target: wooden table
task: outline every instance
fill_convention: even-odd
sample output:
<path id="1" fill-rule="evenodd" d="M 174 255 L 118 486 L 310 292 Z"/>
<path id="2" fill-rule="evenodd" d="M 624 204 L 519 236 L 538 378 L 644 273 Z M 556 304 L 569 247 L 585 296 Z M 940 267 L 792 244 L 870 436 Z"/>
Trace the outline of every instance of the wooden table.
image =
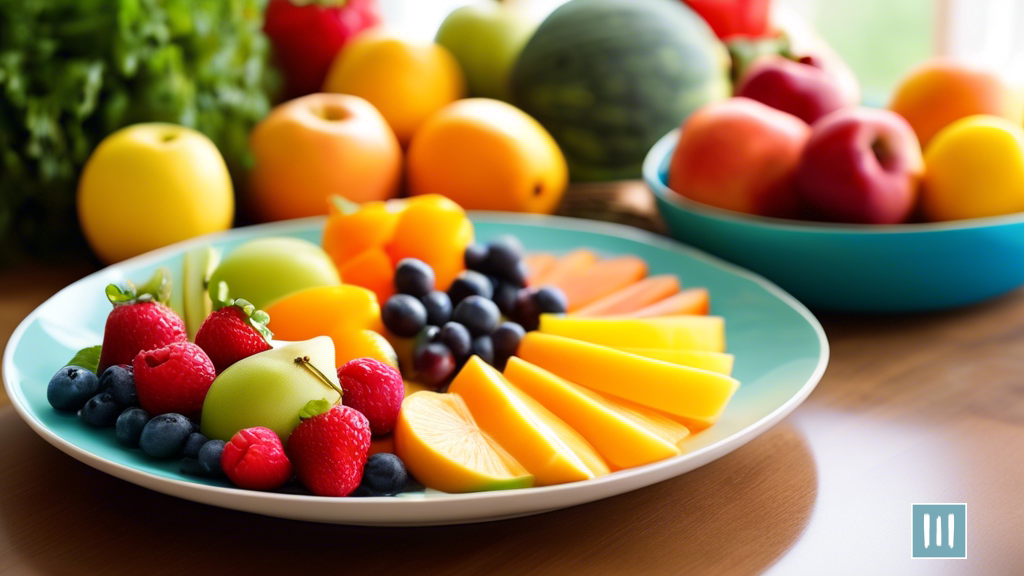
<path id="1" fill-rule="evenodd" d="M 963 574 L 998 575 L 1024 572 L 1024 291 L 961 311 L 916 316 L 866 317 L 820 316 L 832 346 L 831 366 L 812 396 L 781 424 L 730 455 L 683 476 L 635 492 L 562 511 L 494 523 L 433 528 L 381 529 L 321 525 L 268 518 L 186 502 L 137 487 L 82 465 L 37 437 L 17 416 L 4 395 L 0 401 L 0 574 L 111 574 L 256 573 L 363 574 L 411 573 L 620 574 Z M 967 502 L 967 560 L 911 561 L 911 504 L 915 502 Z M 51 294 L 91 270 L 82 264 L 71 268 L 30 267 L 0 271 L 0 341 L 5 342 L 19 320 Z M 620 212 L 651 210 L 635 185 L 621 202 Z M 577 212 L 593 202 L 567 202 Z"/>

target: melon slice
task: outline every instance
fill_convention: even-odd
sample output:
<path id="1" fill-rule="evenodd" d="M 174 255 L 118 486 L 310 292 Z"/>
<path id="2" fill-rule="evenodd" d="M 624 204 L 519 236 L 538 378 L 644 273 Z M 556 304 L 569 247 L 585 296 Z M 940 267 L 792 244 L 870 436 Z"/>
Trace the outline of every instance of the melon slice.
<path id="1" fill-rule="evenodd" d="M 708 290 L 704 288 L 686 289 L 665 299 L 624 315 L 633 318 L 643 318 L 681 315 L 707 315 L 710 311 L 710 302 Z"/>
<path id="2" fill-rule="evenodd" d="M 526 256 L 524 260 L 527 271 L 527 284 L 531 286 L 537 285 L 537 280 L 546 274 L 556 262 L 556 258 L 553 254 L 547 253 L 533 253 Z"/>
<path id="3" fill-rule="evenodd" d="M 496 370 L 474 355 L 467 363 L 449 386 L 449 392 L 461 396 L 481 429 L 493 438 L 534 476 L 538 485 L 551 485 L 590 479 L 609 472 L 609 468 L 590 444 L 579 434 L 544 407 L 512 385 Z"/>
<path id="4" fill-rule="evenodd" d="M 603 316 L 624 315 L 635 311 L 662 300 L 677 293 L 681 287 L 678 278 L 673 275 L 660 275 L 646 278 L 579 309 L 573 313 L 578 316 Z"/>
<path id="5" fill-rule="evenodd" d="M 680 454 L 676 444 L 689 433 L 685 426 L 651 410 L 644 414 L 640 411 L 624 407 L 620 404 L 583 387 L 560 378 L 554 374 L 514 356 L 509 361 L 504 373 L 511 382 L 581 434 L 613 469 L 625 469 L 661 460 Z"/>
<path id="6" fill-rule="evenodd" d="M 564 292 L 568 302 L 568 308 L 570 312 L 584 307 L 602 298 L 612 294 L 643 279 L 647 273 L 647 265 L 645 261 L 635 256 L 623 256 L 599 261 L 588 269 L 579 274 L 555 283 Z"/>
<path id="7" fill-rule="evenodd" d="M 653 359 L 711 371 L 727 375 L 731 375 L 734 363 L 734 357 L 730 354 L 697 350 L 673 349 L 658 349 L 615 347 L 620 350 Z"/>
<path id="8" fill-rule="evenodd" d="M 403 403 L 393 435 L 395 451 L 415 478 L 426 486 L 439 491 L 455 493 L 523 488 L 532 486 L 535 479 L 506 450 L 480 429 L 463 400 L 459 395 L 422 391 L 408 396 Z"/>
<path id="9" fill-rule="evenodd" d="M 523 338 L 518 353 L 520 358 L 550 371 L 565 379 L 593 390 L 621 398 L 702 424 L 709 425 L 717 420 L 740 384 L 735 379 L 718 373 L 660 361 L 579 340 L 532 331 Z"/>
<path id="10" fill-rule="evenodd" d="M 614 347 L 651 348 L 704 350 L 714 352 L 725 352 L 725 334 L 724 321 L 721 317 L 694 315 L 639 319 L 625 318 L 582 318 L 571 316 L 544 314 L 540 320 L 540 332 L 582 340 L 591 343 Z"/>
<path id="11" fill-rule="evenodd" d="M 535 277 L 533 285 L 557 285 L 566 280 L 578 277 L 596 263 L 597 255 L 592 251 L 584 249 L 578 249 L 556 260 L 545 273 Z"/>

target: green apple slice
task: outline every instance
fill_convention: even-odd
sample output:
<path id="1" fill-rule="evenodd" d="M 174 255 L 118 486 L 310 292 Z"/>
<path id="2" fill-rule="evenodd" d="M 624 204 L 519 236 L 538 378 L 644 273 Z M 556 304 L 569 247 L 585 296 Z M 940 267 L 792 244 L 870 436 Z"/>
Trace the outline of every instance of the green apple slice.
<path id="1" fill-rule="evenodd" d="M 202 323 L 212 311 L 212 303 L 208 293 L 208 282 L 220 259 L 220 251 L 210 246 L 203 246 L 189 250 L 185 254 L 184 261 L 183 286 L 181 291 L 183 302 L 183 315 L 190 340 L 194 340 L 196 334 Z"/>

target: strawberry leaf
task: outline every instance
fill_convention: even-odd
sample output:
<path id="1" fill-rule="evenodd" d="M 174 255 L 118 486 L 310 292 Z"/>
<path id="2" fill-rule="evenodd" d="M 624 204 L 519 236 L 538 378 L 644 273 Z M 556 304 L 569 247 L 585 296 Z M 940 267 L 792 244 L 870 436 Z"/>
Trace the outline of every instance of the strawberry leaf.
<path id="1" fill-rule="evenodd" d="M 300 420 L 306 420 L 327 412 L 333 407 L 333 404 L 324 398 L 317 400 L 311 400 L 300 410 L 299 415 Z"/>
<path id="2" fill-rule="evenodd" d="M 106 286 L 105 293 L 109 301 L 115 306 L 133 304 L 141 302 L 152 301 L 165 304 L 170 300 L 172 285 L 170 270 L 165 267 L 159 267 L 148 281 L 137 288 L 130 280 L 126 280 L 122 286 L 113 283 Z"/>
<path id="3" fill-rule="evenodd" d="M 101 350 L 101 345 L 96 345 L 79 350 L 67 364 L 69 366 L 78 366 L 94 373 L 98 370 L 98 366 Z"/>

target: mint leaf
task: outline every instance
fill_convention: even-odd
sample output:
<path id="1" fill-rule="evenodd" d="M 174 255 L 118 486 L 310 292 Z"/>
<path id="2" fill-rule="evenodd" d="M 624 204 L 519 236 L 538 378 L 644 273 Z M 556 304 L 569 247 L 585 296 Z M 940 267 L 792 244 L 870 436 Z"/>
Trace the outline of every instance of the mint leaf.
<path id="1" fill-rule="evenodd" d="M 300 420 L 305 420 L 327 412 L 333 407 L 333 404 L 325 398 L 317 400 L 312 400 L 307 403 L 304 408 L 300 410 L 299 415 Z"/>
<path id="2" fill-rule="evenodd" d="M 97 371 L 101 350 L 101 345 L 96 345 L 79 350 L 67 364 L 82 367 L 94 373 Z"/>

